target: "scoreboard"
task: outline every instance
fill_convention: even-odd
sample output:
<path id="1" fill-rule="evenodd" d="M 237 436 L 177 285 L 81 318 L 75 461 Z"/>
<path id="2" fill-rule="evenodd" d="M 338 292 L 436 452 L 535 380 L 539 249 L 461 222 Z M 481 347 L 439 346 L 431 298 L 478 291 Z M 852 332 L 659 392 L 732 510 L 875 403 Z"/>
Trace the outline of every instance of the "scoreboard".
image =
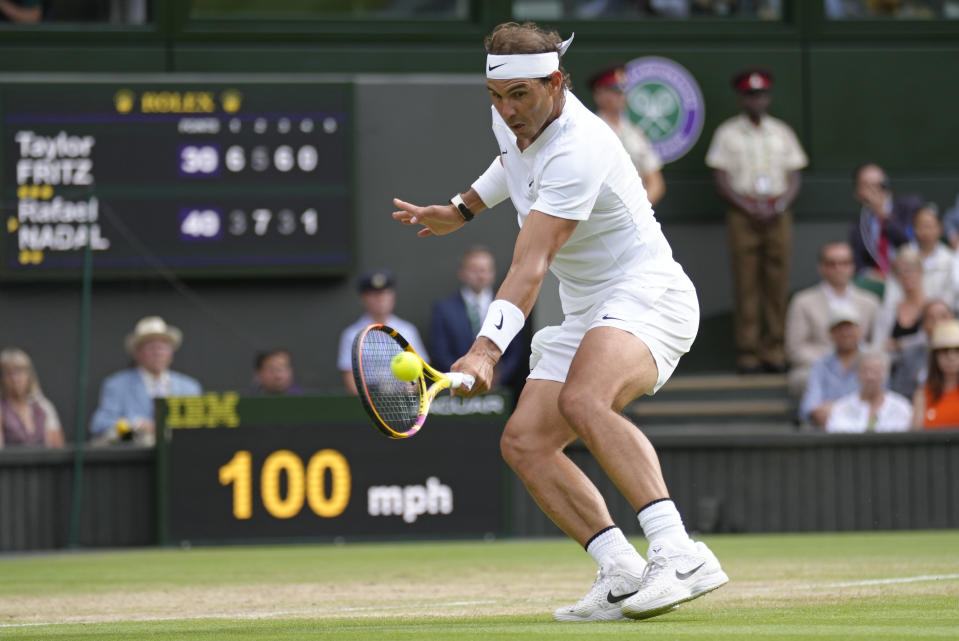
<path id="1" fill-rule="evenodd" d="M 153 82 L 4 83 L 0 88 L 0 197 L 4 231 L 0 237 L 0 279 L 71 278 L 80 272 L 87 247 L 91 248 L 95 277 L 141 276 L 161 270 L 192 277 L 344 274 L 353 260 L 353 160 L 352 85 L 346 82 L 271 82 L 179 81 L 166 78 Z"/>

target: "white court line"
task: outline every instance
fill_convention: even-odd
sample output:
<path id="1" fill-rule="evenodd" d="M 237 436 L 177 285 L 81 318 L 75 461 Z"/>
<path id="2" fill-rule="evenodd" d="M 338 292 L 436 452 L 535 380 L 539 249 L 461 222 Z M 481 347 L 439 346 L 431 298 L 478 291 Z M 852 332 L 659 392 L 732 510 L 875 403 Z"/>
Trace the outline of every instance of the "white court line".
<path id="1" fill-rule="evenodd" d="M 231 613 L 216 613 L 179 616 L 136 616 L 120 619 L 113 619 L 108 616 L 97 620 L 91 620 L 79 619 L 71 621 L 16 623 L 0 623 L 0 629 L 11 628 L 62 625 L 81 625 L 103 623 L 130 622 L 154 622 L 207 619 L 253 619 L 270 618 L 317 613 L 321 608 L 310 608 L 297 610 Z M 372 611 L 399 610 L 407 609 L 412 606 L 449 607 L 455 607 L 481 605 L 487 605 L 516 601 L 512 599 L 494 600 L 460 601 L 432 603 L 410 603 L 394 605 L 361 606 L 336 608 L 324 610 L 325 613 L 342 613 Z"/>
<path id="2" fill-rule="evenodd" d="M 924 575 L 909 577 L 878 579 L 831 583 L 790 586 L 794 589 L 814 589 L 844 587 L 857 587 L 875 585 L 910 583 L 930 581 L 959 579 L 959 574 L 946 574 L 944 575 Z"/>
<path id="3" fill-rule="evenodd" d="M 18 623 L 0 623 L 0 629 L 66 625 L 81 625 L 124 622 L 154 622 L 209 619 L 254 619 L 269 618 L 316 613 L 318 608 L 296 610 L 256 612 L 204 614 L 181 616 L 155 617 L 146 616 L 121 619 L 88 620 Z M 784 592 L 791 590 L 804 590 L 830 588 L 861 587 L 875 585 L 899 584 L 959 579 L 959 574 L 945 574 L 941 575 L 921 575 L 910 577 L 901 577 L 775 587 L 765 586 L 752 589 Z M 346 607 L 326 610 L 325 613 L 342 613 L 407 609 L 412 606 L 425 605 L 432 607 L 455 607 L 479 605 L 489 605 L 504 602 L 516 602 L 515 598 L 495 600 L 459 601 L 431 603 L 410 603 L 392 606 L 385 605 Z M 538 601 L 543 599 L 535 599 L 526 602 Z"/>

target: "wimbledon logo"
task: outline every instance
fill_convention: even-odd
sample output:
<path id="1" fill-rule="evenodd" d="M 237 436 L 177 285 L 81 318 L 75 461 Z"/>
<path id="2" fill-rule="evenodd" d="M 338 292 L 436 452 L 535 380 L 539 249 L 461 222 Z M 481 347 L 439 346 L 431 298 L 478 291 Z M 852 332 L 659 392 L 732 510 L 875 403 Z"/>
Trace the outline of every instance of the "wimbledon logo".
<path id="1" fill-rule="evenodd" d="M 659 57 L 642 57 L 625 64 L 625 87 L 628 114 L 633 123 L 642 129 L 664 162 L 668 163 L 684 156 L 696 143 L 701 133 L 704 120 L 704 102 L 700 88 L 689 71 L 674 61 Z"/>

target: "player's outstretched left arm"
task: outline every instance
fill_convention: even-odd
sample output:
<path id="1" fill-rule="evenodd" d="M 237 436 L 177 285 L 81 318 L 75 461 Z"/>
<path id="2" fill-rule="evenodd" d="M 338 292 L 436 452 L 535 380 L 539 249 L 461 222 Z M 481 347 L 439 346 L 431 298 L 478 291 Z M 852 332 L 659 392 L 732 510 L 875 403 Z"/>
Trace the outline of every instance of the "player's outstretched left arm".
<path id="1" fill-rule="evenodd" d="M 404 224 L 411 225 L 419 224 L 424 227 L 418 231 L 417 236 L 423 237 L 434 235 L 443 235 L 456 231 L 468 221 L 454 204 L 434 205 L 423 207 L 394 198 L 393 203 L 400 210 L 392 212 L 393 218 Z M 465 204 L 474 215 L 486 209 L 486 206 L 474 190 L 471 189 L 461 195 Z"/>

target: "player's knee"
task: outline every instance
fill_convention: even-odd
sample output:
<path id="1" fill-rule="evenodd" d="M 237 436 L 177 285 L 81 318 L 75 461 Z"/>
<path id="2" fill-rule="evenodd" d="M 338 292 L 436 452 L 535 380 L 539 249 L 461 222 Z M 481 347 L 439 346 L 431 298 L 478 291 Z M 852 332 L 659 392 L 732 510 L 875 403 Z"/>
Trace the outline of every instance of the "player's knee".
<path id="1" fill-rule="evenodd" d="M 609 409 L 603 406 L 589 391 L 579 387 L 573 387 L 566 385 L 559 396 L 558 403 L 560 412 L 577 434 L 587 442 L 590 426 L 594 424 L 598 414 Z"/>
<path id="2" fill-rule="evenodd" d="M 500 440 L 500 451 L 505 462 L 515 471 L 519 473 L 523 466 L 523 462 L 529 459 L 530 449 L 526 443 L 526 438 L 506 428 L 503 433 Z"/>
<path id="3" fill-rule="evenodd" d="M 500 448 L 503 458 L 516 473 L 523 477 L 523 470 L 535 466 L 536 462 L 556 447 L 527 431 L 520 429 L 511 429 L 509 422 L 500 439 Z"/>

